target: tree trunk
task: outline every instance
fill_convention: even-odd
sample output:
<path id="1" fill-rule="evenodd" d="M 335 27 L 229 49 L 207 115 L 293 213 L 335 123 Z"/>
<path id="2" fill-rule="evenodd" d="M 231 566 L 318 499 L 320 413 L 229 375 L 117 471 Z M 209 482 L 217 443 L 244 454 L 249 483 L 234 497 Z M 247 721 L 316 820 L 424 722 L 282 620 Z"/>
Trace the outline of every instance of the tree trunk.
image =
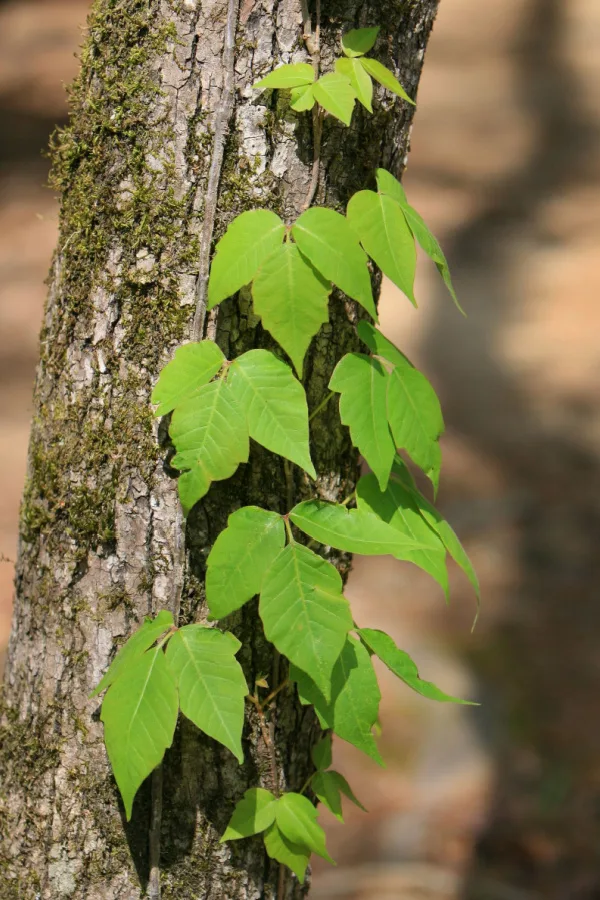
<path id="1" fill-rule="evenodd" d="M 97 702 L 86 699 L 115 651 L 146 614 L 181 604 L 182 622 L 205 617 L 203 578 L 207 552 L 233 508 L 252 502 L 285 512 L 307 489 L 299 473 L 287 480 L 282 460 L 253 445 L 251 460 L 232 480 L 217 484 L 187 520 L 185 579 L 176 481 L 165 460 L 168 449 L 166 424 L 155 425 L 148 397 L 160 369 L 192 331 L 199 270 L 204 275 L 212 181 L 219 185 L 214 237 L 242 210 L 265 205 L 291 220 L 300 211 L 310 182 L 313 151 L 311 117 L 292 114 L 286 94 L 252 92 L 251 83 L 281 62 L 305 60 L 300 0 L 95 0 L 82 57 L 82 72 L 72 92 L 72 124 L 54 140 L 54 181 L 62 196 L 60 239 L 53 263 L 42 333 L 28 476 L 23 504 L 14 619 L 0 715 L 0 894 L 3 900 L 82 898 L 89 900 L 133 900 L 144 894 L 160 833 L 162 900 L 276 898 L 279 869 L 266 858 L 260 839 L 222 846 L 218 842 L 236 800 L 249 785 L 274 786 L 268 756 L 255 715 L 249 709 L 245 734 L 246 763 L 239 768 L 231 754 L 184 721 L 165 760 L 162 823 L 157 818 L 158 778 L 149 779 L 136 800 L 132 822 L 125 824 L 104 749 Z M 350 129 L 326 118 L 317 202 L 342 209 L 352 191 L 366 187 L 379 164 L 399 174 L 405 162 L 412 108 L 382 96 L 372 117 L 358 107 Z M 382 61 L 393 64 L 414 96 L 438 0 L 323 0 L 321 32 L 323 65 L 329 68 L 342 30 L 361 24 L 380 24 L 385 38 Z M 309 747 L 317 731 L 313 716 L 284 690 L 272 725 L 281 785 L 298 790 L 310 772 Z M 313 421 L 317 490 L 329 500 L 348 494 L 356 477 L 356 457 L 332 404 Z M 325 396 L 330 372 L 344 350 L 355 347 L 353 307 L 333 297 L 331 322 L 316 339 L 305 379 L 311 409 Z M 269 345 L 242 292 L 203 327 L 230 357 L 252 346 Z M 279 677 L 252 603 L 232 618 L 231 627 L 245 643 L 241 658 L 250 686 L 257 676 Z M 290 875 L 278 899 L 304 893 Z M 219 166 L 220 129 L 226 135 L 223 163 Z M 235 45 L 227 51 L 228 18 Z M 153 808 L 154 839 L 148 842 Z"/>

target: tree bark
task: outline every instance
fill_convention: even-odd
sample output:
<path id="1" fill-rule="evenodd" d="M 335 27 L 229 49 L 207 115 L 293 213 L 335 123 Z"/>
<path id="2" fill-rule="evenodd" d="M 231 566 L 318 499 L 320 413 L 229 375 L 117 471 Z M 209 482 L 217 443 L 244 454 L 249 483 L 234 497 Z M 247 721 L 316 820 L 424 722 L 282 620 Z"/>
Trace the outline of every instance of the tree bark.
<path id="1" fill-rule="evenodd" d="M 149 398 L 159 370 L 191 332 L 205 247 L 242 210 L 264 205 L 291 219 L 300 212 L 311 177 L 313 138 L 310 116 L 292 114 L 285 93 L 253 93 L 251 83 L 281 62 L 306 60 L 300 0 L 96 0 L 89 20 L 80 76 L 72 90 L 72 124 L 54 139 L 54 182 L 61 194 L 60 236 L 51 271 L 42 332 L 27 483 L 23 503 L 14 618 L 0 714 L 0 896 L 5 900 L 80 898 L 87 900 L 133 900 L 143 895 L 149 880 L 152 778 L 139 793 L 131 823 L 126 825 L 105 754 L 97 702 L 86 699 L 120 644 L 148 612 L 180 607 L 181 621 L 202 621 L 206 614 L 202 581 L 208 550 L 232 510 L 249 502 L 284 511 L 310 488 L 297 471 L 289 477 L 282 460 L 253 445 L 251 459 L 231 481 L 217 484 L 187 520 L 185 556 L 174 474 L 168 465 L 167 425 L 154 423 Z M 159 833 L 162 898 L 235 900 L 278 897 L 278 867 L 266 859 L 260 839 L 221 846 L 218 842 L 236 800 L 251 785 L 299 789 L 311 770 L 309 748 L 317 731 L 312 713 L 300 707 L 291 691 L 282 691 L 271 727 L 276 753 L 276 777 L 253 709 L 247 711 L 244 766 L 184 720 L 164 763 L 162 820 L 154 819 L 154 853 Z M 372 117 L 358 107 L 350 129 L 326 118 L 317 202 L 342 209 L 351 193 L 368 185 L 378 164 L 400 174 L 406 158 L 412 108 L 381 95 Z M 358 25 L 382 25 L 381 59 L 395 69 L 414 96 L 438 0 L 323 0 L 321 35 L 323 65 L 329 68 L 342 31 Z M 329 500 L 348 495 L 357 475 L 357 458 L 332 404 L 312 422 L 318 493 Z M 331 370 L 342 353 L 354 346 L 355 308 L 333 297 L 330 322 L 315 340 L 305 379 L 311 409 L 325 396 Z M 231 358 L 252 346 L 271 346 L 243 293 L 202 326 Z M 241 659 L 250 686 L 260 674 L 274 682 L 283 677 L 262 634 L 255 608 L 251 603 L 228 623 L 243 641 Z M 207 227 L 211 179 L 219 185 L 214 236 Z M 278 900 L 306 893 L 290 875 Z M 228 14 L 236 41 L 228 56 L 226 42 Z M 225 140 L 222 166 L 217 158 L 220 126 Z M 230 75 L 232 108 L 227 106 Z M 345 573 L 349 560 L 337 560 Z"/>

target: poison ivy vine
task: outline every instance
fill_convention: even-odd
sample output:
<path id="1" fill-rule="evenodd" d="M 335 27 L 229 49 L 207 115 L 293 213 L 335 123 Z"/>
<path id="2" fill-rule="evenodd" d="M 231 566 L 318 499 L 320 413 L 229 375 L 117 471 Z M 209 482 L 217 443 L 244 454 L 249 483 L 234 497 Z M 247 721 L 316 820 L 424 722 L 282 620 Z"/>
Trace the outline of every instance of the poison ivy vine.
<path id="1" fill-rule="evenodd" d="M 448 555 L 462 568 L 479 598 L 477 575 L 451 527 L 417 488 L 400 450 L 438 487 L 441 464 L 439 439 L 445 427 L 438 399 L 428 379 L 376 328 L 363 319 L 356 328 L 366 352 L 345 354 L 331 375 L 330 392 L 312 414 L 318 413 L 332 395 L 338 394 L 340 418 L 372 473 L 359 478 L 355 493 L 340 505 L 311 498 L 283 514 L 251 505 L 234 511 L 207 557 L 206 596 L 211 623 L 225 618 L 257 595 L 265 636 L 289 663 L 289 677 L 260 702 L 257 684 L 251 694 L 236 656 L 241 644 L 231 633 L 209 624 L 178 625 L 169 610 L 147 619 L 120 650 L 92 696 L 106 691 L 101 713 L 107 751 L 128 819 L 138 787 L 159 764 L 172 742 L 179 711 L 243 762 L 242 736 L 245 701 L 253 702 L 263 720 L 279 691 L 293 683 L 302 704 L 312 705 L 327 736 L 312 750 L 315 771 L 301 791 L 277 794 L 257 785 L 239 800 L 222 841 L 232 841 L 262 834 L 267 854 L 290 868 L 302 882 L 311 853 L 330 859 L 309 791 L 342 820 L 342 795 L 363 809 L 343 776 L 332 770 L 331 734 L 337 735 L 383 765 L 375 737 L 380 694 L 372 659 L 374 655 L 411 689 L 433 700 L 463 703 L 420 677 L 415 663 L 386 633 L 356 625 L 337 568 L 322 555 L 325 547 L 365 555 L 389 554 L 426 570 L 448 595 Z M 152 396 L 157 417 L 172 414 L 169 428 L 181 502 L 185 515 L 209 492 L 212 482 L 230 478 L 249 457 L 251 439 L 317 478 L 310 450 L 308 405 L 302 379 L 304 359 L 313 338 L 328 319 L 328 300 L 334 286 L 378 321 L 372 286 L 373 264 L 415 304 L 414 287 L 417 243 L 434 262 L 458 307 L 447 262 L 439 245 L 391 172 L 377 169 L 374 190 L 362 190 L 350 198 L 345 215 L 331 209 L 309 206 L 291 223 L 265 208 L 244 212 L 233 220 L 215 248 L 208 285 L 209 310 L 249 285 L 256 314 L 294 366 L 265 349 L 254 349 L 228 361 L 214 341 L 202 340 L 182 345 L 160 375 Z M 373 80 L 407 102 L 412 102 L 392 72 L 365 54 L 374 47 L 380 29 L 364 28 L 345 33 L 334 71 L 321 75 L 308 63 L 284 65 L 259 80 L 256 89 L 291 90 L 291 109 L 332 115 L 349 125 L 356 101 L 372 112 Z"/>

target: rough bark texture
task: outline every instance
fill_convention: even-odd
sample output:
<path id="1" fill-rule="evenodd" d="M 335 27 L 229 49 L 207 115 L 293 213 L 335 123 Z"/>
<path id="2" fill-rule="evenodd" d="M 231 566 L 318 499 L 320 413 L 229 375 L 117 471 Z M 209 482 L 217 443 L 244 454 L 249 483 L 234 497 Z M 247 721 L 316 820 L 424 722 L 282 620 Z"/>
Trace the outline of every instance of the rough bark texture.
<path id="1" fill-rule="evenodd" d="M 95 0 L 82 57 L 82 73 L 72 92 L 73 114 L 69 129 L 56 137 L 54 178 L 62 196 L 61 228 L 42 331 L 28 480 L 23 506 L 14 621 L 0 716 L 0 897 L 4 900 L 83 898 L 90 900 L 138 900 L 148 880 L 149 782 L 139 793 L 132 822 L 126 826 L 104 751 L 97 701 L 87 699 L 115 651 L 146 614 L 176 604 L 181 580 L 176 482 L 167 464 L 166 424 L 154 423 L 148 397 L 160 369 L 191 331 L 206 188 L 224 82 L 223 50 L 228 0 Z M 218 840 L 236 800 L 249 785 L 272 783 L 269 761 L 254 714 L 249 709 L 245 737 L 246 763 L 239 768 L 232 756 L 184 722 L 165 761 L 161 873 L 163 900 L 275 898 L 279 874 L 256 840 L 220 847 Z M 299 0 L 229 0 L 236 15 L 235 96 L 220 179 L 215 237 L 243 209 L 268 205 L 290 220 L 299 212 L 310 178 L 313 145 L 310 116 L 294 116 L 285 93 L 255 94 L 249 86 L 278 63 L 305 60 Z M 233 508 L 252 502 L 283 511 L 308 489 L 298 471 L 288 485 L 281 460 L 254 446 L 250 463 L 228 482 L 216 485 L 187 522 L 188 561 L 181 599 L 182 621 L 203 620 L 203 568 L 211 545 Z M 367 185 L 377 164 L 401 173 L 407 151 L 411 109 L 382 96 L 372 118 L 358 107 L 351 130 L 327 118 L 318 202 L 342 209 L 351 193 Z M 379 58 L 393 66 L 414 96 L 437 0 L 322 0 L 323 64 L 328 68 L 342 29 L 362 24 L 382 24 Z M 313 423 L 314 457 L 320 476 L 316 490 L 330 500 L 348 493 L 356 476 L 356 458 L 332 403 Z M 288 692 L 281 692 L 274 729 L 281 784 L 298 789 L 310 771 L 309 746 L 316 732 L 314 720 Z M 311 409 L 321 401 L 334 363 L 355 341 L 350 324 L 355 311 L 334 297 L 331 322 L 316 340 L 305 378 Z M 269 344 L 244 296 L 224 304 L 216 322 L 216 338 L 230 358 L 251 346 Z M 273 660 L 252 604 L 229 623 L 245 644 L 241 658 L 250 685 L 258 674 L 272 673 Z M 296 880 L 288 877 L 283 896 L 301 896 Z"/>

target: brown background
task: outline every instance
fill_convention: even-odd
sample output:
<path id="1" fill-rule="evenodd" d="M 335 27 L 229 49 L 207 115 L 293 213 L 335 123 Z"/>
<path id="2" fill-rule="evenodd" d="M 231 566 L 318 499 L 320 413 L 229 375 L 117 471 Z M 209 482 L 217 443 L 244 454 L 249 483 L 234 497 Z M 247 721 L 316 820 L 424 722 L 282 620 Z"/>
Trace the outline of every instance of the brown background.
<path id="1" fill-rule="evenodd" d="M 425 260 L 419 273 L 419 312 L 388 289 L 383 302 L 382 329 L 425 369 L 443 398 L 448 426 L 440 503 L 472 554 L 483 584 L 484 606 L 480 624 L 472 635 L 473 601 L 462 577 L 454 571 L 451 607 L 423 574 L 388 558 L 357 562 L 349 588 L 358 622 L 388 629 L 419 664 L 422 675 L 451 692 L 482 701 L 478 710 L 436 705 L 421 699 L 383 672 L 382 749 L 389 766 L 385 773 L 339 742 L 336 760 L 371 813 L 349 812 L 345 827 L 324 815 L 337 870 L 316 865 L 314 897 L 350 900 L 592 900 L 600 897 L 600 471 L 600 136 L 600 3 L 596 0 L 443 0 L 425 68 L 406 183 L 409 196 L 445 245 L 468 320 L 458 316 Z M 44 185 L 48 168 L 41 154 L 53 126 L 65 118 L 64 84 L 73 77 L 87 4 L 81 0 L 0 0 L 0 552 L 14 561 L 18 507 L 23 483 L 38 330 L 45 290 L 43 283 L 56 237 L 56 202 Z M 0 654 L 9 630 L 13 565 L 0 563 Z"/>

